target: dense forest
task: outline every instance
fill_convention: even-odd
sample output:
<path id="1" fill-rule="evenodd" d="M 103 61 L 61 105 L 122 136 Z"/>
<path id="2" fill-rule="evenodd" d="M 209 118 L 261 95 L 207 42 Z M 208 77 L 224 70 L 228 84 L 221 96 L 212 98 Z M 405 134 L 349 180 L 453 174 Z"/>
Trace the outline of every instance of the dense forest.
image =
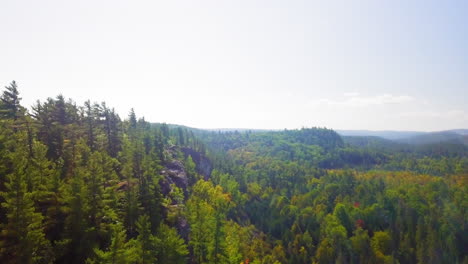
<path id="1" fill-rule="evenodd" d="M 29 108 L 21 105 L 21 96 L 14 81 L 0 95 L 0 263 L 227 263 L 231 264 L 324 263 L 468 263 L 468 146 L 462 143 L 447 142 L 413 145 L 372 137 L 344 137 L 327 128 L 305 128 L 297 130 L 267 131 L 208 131 L 173 125 L 151 123 L 137 117 L 133 110 L 123 119 L 105 103 L 86 102 L 81 106 L 61 95 L 35 104 Z"/>

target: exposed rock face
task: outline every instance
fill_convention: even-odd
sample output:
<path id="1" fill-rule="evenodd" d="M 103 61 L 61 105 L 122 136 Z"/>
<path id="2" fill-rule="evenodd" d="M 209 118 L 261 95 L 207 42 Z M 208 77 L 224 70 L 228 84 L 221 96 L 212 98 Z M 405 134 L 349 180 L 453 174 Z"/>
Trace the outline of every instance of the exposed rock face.
<path id="1" fill-rule="evenodd" d="M 180 217 L 176 228 L 178 229 L 179 233 L 183 239 L 187 242 L 188 242 L 188 240 L 190 229 L 187 219 L 184 217 Z"/>
<path id="2" fill-rule="evenodd" d="M 169 194 L 171 190 L 170 185 L 173 184 L 180 188 L 186 192 L 188 185 L 188 178 L 184 167 L 182 163 L 178 160 L 174 160 L 166 164 L 166 168 L 160 172 L 165 177 L 161 182 L 162 191 L 165 195 Z"/>
<path id="3" fill-rule="evenodd" d="M 160 172 L 163 178 L 160 182 L 161 190 L 164 196 L 168 196 L 172 190 L 171 184 L 174 184 L 184 192 L 184 196 L 187 197 L 188 177 L 184 167 L 181 161 L 177 160 L 173 160 L 165 164 L 165 168 Z M 188 241 L 189 226 L 186 219 L 182 216 L 178 216 L 174 223 L 176 228 L 181 236 L 184 240 Z M 170 212 L 174 213 L 179 210 L 180 204 L 173 200 L 173 204 L 166 206 L 166 214 Z"/>
<path id="4" fill-rule="evenodd" d="M 191 156 L 196 166 L 197 173 L 203 176 L 205 180 L 209 180 L 212 170 L 212 165 L 209 159 L 201 153 L 190 148 L 183 148 L 179 150 L 177 147 L 171 147 L 166 149 L 166 153 L 172 158 L 172 160 L 164 164 L 164 169 L 160 172 L 163 178 L 160 182 L 161 190 L 164 195 L 167 196 L 172 192 L 171 184 L 174 184 L 183 191 L 186 199 L 188 195 L 187 191 L 189 182 L 187 173 L 183 164 L 180 160 L 176 159 L 180 150 L 185 157 Z M 188 241 L 188 236 L 190 227 L 184 216 L 178 215 L 175 225 L 181 237 Z M 181 209 L 179 207 L 184 205 L 178 204 L 173 200 L 173 204 L 166 206 L 166 213 L 175 212 Z"/>
<path id="5" fill-rule="evenodd" d="M 188 241 L 190 229 L 188 222 L 185 216 L 179 214 L 179 215 L 176 216 L 176 220 L 174 222 L 175 227 L 178 231 L 179 234 L 187 243 Z M 166 208 L 170 211 L 175 212 L 183 210 L 184 209 L 179 207 L 183 207 L 183 205 L 177 204 L 173 204 L 175 205 L 171 205 Z"/>
<path id="6" fill-rule="evenodd" d="M 181 148 L 182 151 L 186 157 L 190 155 L 196 166 L 197 173 L 198 173 L 203 176 L 206 181 L 210 178 L 212 170 L 212 165 L 210 160 L 205 156 L 199 152 L 194 150 L 190 148 Z"/>

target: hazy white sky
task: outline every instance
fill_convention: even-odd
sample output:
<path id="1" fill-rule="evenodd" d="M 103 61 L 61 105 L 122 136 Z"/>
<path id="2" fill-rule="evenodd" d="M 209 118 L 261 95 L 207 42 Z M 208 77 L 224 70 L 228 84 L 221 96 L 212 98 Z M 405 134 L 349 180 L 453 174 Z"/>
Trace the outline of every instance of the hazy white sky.
<path id="1" fill-rule="evenodd" d="M 203 128 L 293 128 L 323 126 L 338 129 L 438 130 L 468 127 L 468 1 L 394 0 L 344 1 L 239 1 L 149 1 L 87 0 L 73 1 L 1 0 L 0 6 L 0 86 L 7 86 L 12 79 L 17 81 L 25 105 L 61 94 L 81 104 L 87 99 L 99 102 L 104 101 L 125 117 L 131 107 L 148 121 L 174 123 Z"/>

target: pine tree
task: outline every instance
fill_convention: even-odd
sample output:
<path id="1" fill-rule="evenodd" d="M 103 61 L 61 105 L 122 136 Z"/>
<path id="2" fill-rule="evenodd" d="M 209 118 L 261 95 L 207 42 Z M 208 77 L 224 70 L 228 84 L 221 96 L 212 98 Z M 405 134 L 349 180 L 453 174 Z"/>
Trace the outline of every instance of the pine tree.
<path id="1" fill-rule="evenodd" d="M 1 102 L 0 107 L 0 116 L 4 119 L 8 119 L 17 120 L 18 118 L 25 110 L 20 104 L 21 99 L 18 91 L 16 82 L 12 81 L 10 85 L 5 87 L 5 90 L 0 98 Z"/>
<path id="2" fill-rule="evenodd" d="M 189 180 L 189 185 L 193 185 L 201 178 L 196 171 L 196 165 L 190 155 L 188 155 L 184 163 L 186 172 Z"/>
<path id="3" fill-rule="evenodd" d="M 138 233 L 137 239 L 138 245 L 138 250 L 140 259 L 139 263 L 144 264 L 149 264 L 156 263 L 157 259 L 157 247 L 160 242 L 159 239 L 151 234 L 151 224 L 147 215 L 141 215 L 136 222 L 136 230 Z"/>
<path id="4" fill-rule="evenodd" d="M 102 103 L 104 122 L 104 131 L 106 135 L 107 141 L 106 149 L 109 155 L 114 158 L 116 157 L 121 148 L 121 140 L 120 136 L 121 132 L 120 123 L 120 119 L 113 109 L 112 110 L 108 109 L 104 102 Z"/>
<path id="5" fill-rule="evenodd" d="M 140 204 L 138 198 L 138 193 L 137 186 L 135 186 L 138 179 L 135 179 L 135 172 L 140 173 L 140 169 L 138 165 L 135 164 L 136 157 L 135 152 L 136 152 L 134 147 L 128 139 L 124 139 L 123 148 L 120 156 L 122 167 L 121 173 L 125 180 L 126 185 L 123 203 L 123 215 L 125 227 L 128 233 L 131 238 L 135 237 L 136 234 L 135 223 L 138 217 L 140 209 Z"/>
<path id="6" fill-rule="evenodd" d="M 187 202 L 187 217 L 191 228 L 189 244 L 192 248 L 196 263 L 201 263 L 208 261 L 215 263 L 220 263 L 224 262 L 225 256 L 225 233 L 224 229 L 226 214 L 230 205 L 230 196 L 222 192 L 222 188 L 219 186 L 214 187 L 212 183 L 208 181 L 200 180 L 193 187 L 191 198 Z"/>
<path id="7" fill-rule="evenodd" d="M 111 243 L 107 250 L 105 251 L 98 249 L 94 250 L 96 257 L 91 259 L 89 258 L 86 262 L 90 264 L 92 263 L 99 264 L 120 264 L 137 263 L 139 258 L 137 249 L 133 240 L 127 242 L 126 239 L 125 231 L 121 223 L 116 223 L 111 226 L 111 230 L 112 236 Z"/>
<path id="8" fill-rule="evenodd" d="M 150 225 L 153 235 L 163 218 L 162 201 L 163 197 L 159 183 L 161 178 L 158 174 L 160 167 L 155 158 L 155 153 L 149 153 L 151 154 L 144 157 L 142 167 L 143 171 L 143 175 L 141 183 L 139 185 L 139 195 L 140 203 L 149 217 Z"/>
<path id="9" fill-rule="evenodd" d="M 137 125 L 137 120 L 135 112 L 133 108 L 131 108 L 129 115 L 129 125 L 131 129 L 136 129 Z"/>
<path id="10" fill-rule="evenodd" d="M 29 177 L 27 182 L 28 188 L 32 193 L 35 203 L 40 211 L 44 216 L 44 226 L 47 238 L 53 243 L 57 240 L 59 240 L 63 229 L 64 220 L 63 209 L 63 194 L 64 190 L 63 186 L 63 182 L 60 178 L 60 167 L 53 162 L 47 159 L 47 147 L 40 142 L 33 140 L 32 146 L 33 154 L 29 161 L 29 164 L 27 169 Z"/>
<path id="11" fill-rule="evenodd" d="M 90 101 L 89 100 L 84 103 L 85 104 L 84 108 L 86 125 L 87 126 L 86 131 L 87 139 L 87 143 L 91 150 L 92 151 L 96 150 L 96 136 L 97 138 L 96 131 L 96 121 L 97 117 L 93 108 Z"/>
<path id="12" fill-rule="evenodd" d="M 87 228 L 86 217 L 88 210 L 88 205 L 86 201 L 87 192 L 83 178 L 83 172 L 79 168 L 67 188 L 68 187 L 65 199 L 67 205 L 66 212 L 68 214 L 65 227 L 66 237 L 69 241 L 68 252 L 67 259 L 73 260 L 73 263 L 82 263 L 83 259 L 87 256 L 89 248 L 93 246 L 86 242 L 87 240 Z"/>
<path id="13" fill-rule="evenodd" d="M 43 217 L 40 213 L 36 211 L 32 198 L 32 193 L 27 190 L 26 172 L 28 161 L 28 153 L 22 141 L 18 141 L 15 152 L 11 153 L 12 157 L 14 169 L 12 173 L 7 176 L 7 181 L 5 184 L 5 192 L 0 193 L 4 201 L 1 206 L 6 209 L 7 222 L 1 233 L 0 248 L 0 259 L 2 263 L 48 263 L 53 261 L 53 256 L 51 252 L 50 243 L 45 237 L 43 226 Z"/>
<path id="14" fill-rule="evenodd" d="M 158 229 L 157 234 L 157 238 L 159 239 L 158 252 L 157 258 L 159 263 L 167 263 L 180 264 L 187 263 L 187 256 L 189 252 L 187 246 L 182 238 L 180 237 L 175 228 L 172 228 L 165 224 L 161 223 Z"/>
<path id="15" fill-rule="evenodd" d="M 104 182 L 103 159 L 102 154 L 98 152 L 93 152 L 89 158 L 87 166 L 88 176 L 86 180 L 87 184 L 87 198 L 89 202 L 89 211 L 90 221 L 92 225 L 96 227 L 99 226 L 100 220 L 102 216 L 103 202 Z"/>
<path id="16" fill-rule="evenodd" d="M 214 229 L 214 210 L 206 200 L 207 196 L 209 193 L 209 186 L 207 182 L 199 181 L 193 188 L 193 192 L 191 197 L 187 202 L 187 219 L 190 225 L 189 245 L 191 246 L 195 263 L 201 264 L 207 261 L 209 244 L 214 237 L 213 233 Z"/>
<path id="17" fill-rule="evenodd" d="M 83 263 L 83 262 L 91 251 L 97 241 L 89 241 L 89 223 L 87 222 L 90 210 L 90 202 L 88 198 L 89 191 L 85 182 L 89 177 L 89 172 L 86 166 L 86 161 L 89 154 L 89 149 L 83 141 L 81 141 L 74 149 L 75 153 L 73 154 L 74 158 L 73 163 L 72 177 L 68 182 L 64 198 L 66 205 L 64 209 L 67 216 L 65 223 L 65 240 L 61 243 L 66 243 L 68 248 L 65 256 L 64 257 L 74 263 Z"/>

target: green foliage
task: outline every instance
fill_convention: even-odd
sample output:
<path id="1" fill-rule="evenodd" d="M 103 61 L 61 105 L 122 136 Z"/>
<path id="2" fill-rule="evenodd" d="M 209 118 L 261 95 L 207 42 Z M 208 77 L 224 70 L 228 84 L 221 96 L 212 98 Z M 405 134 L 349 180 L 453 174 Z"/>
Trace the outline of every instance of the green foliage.
<path id="1" fill-rule="evenodd" d="M 137 263 L 138 259 L 139 259 L 138 250 L 133 241 L 126 242 L 126 238 L 125 231 L 122 224 L 118 223 L 111 226 L 111 243 L 106 251 L 98 249 L 94 249 L 95 257 L 91 259 L 87 259 L 86 263 L 107 264 L 118 264 Z"/>
<path id="2" fill-rule="evenodd" d="M 195 263 L 204 263 L 208 261 L 215 263 L 222 263 L 225 256 L 223 253 L 225 245 L 225 224 L 227 211 L 231 205 L 231 201 L 229 196 L 225 194 L 220 186 L 215 186 L 209 181 L 199 180 L 193 187 L 191 196 L 187 203 L 187 218 L 191 227 L 190 238 L 189 244 L 193 250 Z"/>
<path id="3" fill-rule="evenodd" d="M 158 229 L 156 236 L 158 239 L 159 243 L 157 247 L 157 258 L 160 263 L 168 263 L 181 264 L 187 262 L 187 256 L 189 252 L 186 245 L 184 240 L 180 237 L 175 228 L 172 228 L 165 224 L 161 223 Z"/>
<path id="4" fill-rule="evenodd" d="M 21 99 L 18 91 L 16 82 L 13 80 L 10 86 L 6 86 L 4 91 L 0 98 L 0 117 L 3 119 L 11 119 L 16 120 L 22 115 L 25 110 L 20 104 Z"/>
<path id="5" fill-rule="evenodd" d="M 143 240 L 136 238 L 147 227 L 154 240 L 159 241 L 154 235 L 164 217 L 159 172 L 162 168 L 160 158 L 167 147 L 169 134 L 161 128 L 152 127 L 143 120 L 135 122 L 135 115 L 128 121 L 122 122 L 115 112 L 105 105 L 88 102 L 81 108 L 61 95 L 33 105 L 31 118 L 21 104 L 17 84 L 13 82 L 2 95 L 0 105 L 2 121 L 0 125 L 0 209 L 1 243 L 0 257 L 1 263 L 53 263 L 82 263 L 86 260 L 101 262 L 112 262 L 119 261 L 123 263 L 151 259 L 139 257 L 148 251 L 146 242 L 141 246 Z M 148 212 L 150 226 L 137 221 L 143 209 Z M 120 254 L 124 257 L 112 260 L 111 256 Z M 187 254 L 180 249 L 180 255 Z M 159 242 L 154 247 L 161 247 Z M 113 250 L 108 250 L 111 244 Z"/>
<path id="6" fill-rule="evenodd" d="M 453 143 L 413 145 L 398 144 L 373 138 L 341 138 L 334 130 L 318 128 L 278 131 L 211 132 L 164 124 L 150 124 L 131 111 L 126 121 L 105 105 L 87 101 L 82 107 L 60 95 L 35 104 L 30 115 L 20 104 L 19 92 L 14 81 L 0 97 L 0 263 L 11 263 L 287 263 L 462 263 L 467 260 L 468 155 L 467 146 Z"/>
<path id="7" fill-rule="evenodd" d="M 353 259 L 358 263 L 372 263 L 372 254 L 369 235 L 367 230 L 363 230 L 362 228 L 359 228 L 354 231 L 354 235 L 350 238 L 352 249 L 353 255 Z"/>
<path id="8" fill-rule="evenodd" d="M 136 223 L 136 229 L 138 233 L 137 242 L 138 247 L 139 263 L 145 264 L 148 263 L 155 263 L 157 260 L 157 248 L 160 243 L 159 239 L 151 234 L 151 224 L 147 215 L 143 215 L 139 217 Z"/>
<path id="9" fill-rule="evenodd" d="M 28 180 L 27 169 L 28 165 L 27 152 L 23 141 L 21 141 L 21 134 L 19 134 L 20 140 L 16 142 L 14 152 L 10 153 L 13 164 L 12 174 L 7 175 L 5 185 L 5 191 L 0 193 L 0 195 L 3 200 L 1 204 L 6 213 L 6 221 L 2 229 L 0 240 L 0 258 L 2 263 L 46 263 L 54 261 L 51 252 L 50 242 L 45 237 L 42 214 L 35 209 L 33 199 L 33 193 L 27 190 L 27 184 Z"/>

